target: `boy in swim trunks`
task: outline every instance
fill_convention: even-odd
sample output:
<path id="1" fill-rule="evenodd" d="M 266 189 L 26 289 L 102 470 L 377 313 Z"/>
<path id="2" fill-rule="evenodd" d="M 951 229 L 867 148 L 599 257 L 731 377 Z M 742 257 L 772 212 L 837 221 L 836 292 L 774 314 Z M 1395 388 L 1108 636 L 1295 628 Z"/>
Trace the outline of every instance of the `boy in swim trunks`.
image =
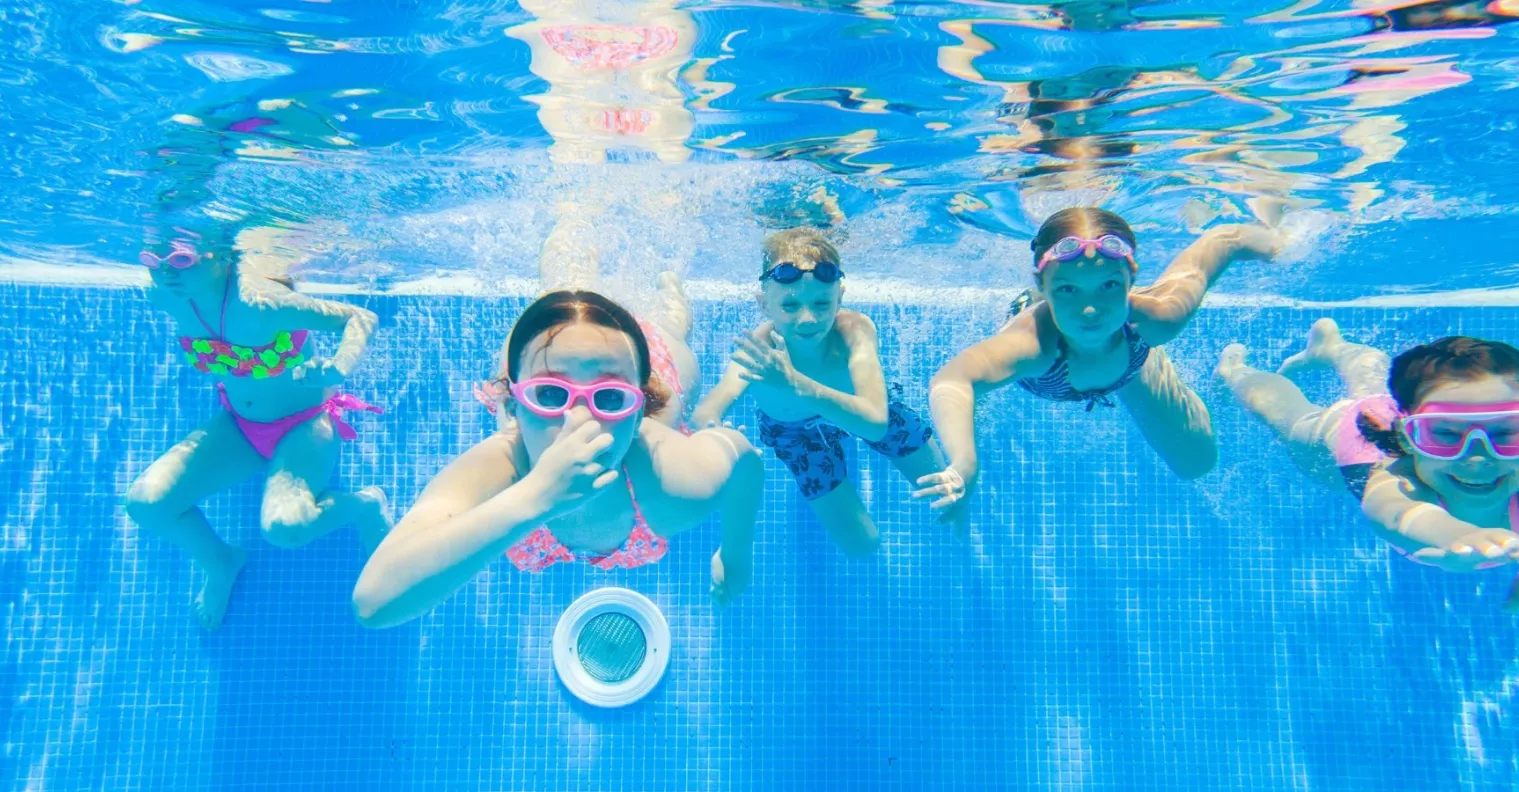
<path id="1" fill-rule="evenodd" d="M 881 367 L 875 326 L 864 314 L 840 308 L 843 276 L 836 249 L 815 228 L 798 228 L 776 233 L 766 240 L 759 302 L 768 319 L 748 336 L 740 336 L 722 380 L 693 412 L 695 426 L 717 425 L 733 402 L 748 389 L 758 402 L 760 438 L 791 471 L 803 497 L 843 551 L 851 555 L 868 555 L 879 543 L 879 533 L 853 485 L 844 486 L 849 476 L 842 443 L 851 434 L 886 456 L 911 481 L 945 467 L 930 426 L 902 403 L 900 386 L 887 387 Z"/>

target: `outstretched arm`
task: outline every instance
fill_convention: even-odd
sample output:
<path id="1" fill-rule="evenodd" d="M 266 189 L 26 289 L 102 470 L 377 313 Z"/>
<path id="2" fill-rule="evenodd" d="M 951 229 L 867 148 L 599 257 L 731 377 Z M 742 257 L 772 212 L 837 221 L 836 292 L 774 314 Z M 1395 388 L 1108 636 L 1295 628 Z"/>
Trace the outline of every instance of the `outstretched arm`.
<path id="1" fill-rule="evenodd" d="M 518 485 L 506 435 L 497 434 L 478 444 L 449 464 L 423 491 L 414 505 L 369 558 L 353 590 L 353 604 L 359 622 L 368 628 L 390 627 L 415 618 L 452 595 L 542 520 L 546 507 L 531 487 Z"/>
<path id="2" fill-rule="evenodd" d="M 1371 473 L 1362 501 L 1363 512 L 1369 517 L 1379 535 L 1417 560 L 1452 571 L 1471 571 L 1496 560 L 1519 561 L 1519 537 L 1502 529 L 1485 529 L 1454 517 L 1441 505 L 1439 496 L 1415 477 L 1411 461 L 1403 459 Z"/>
<path id="3" fill-rule="evenodd" d="M 1041 305 L 1020 316 L 1011 327 L 964 350 L 943 367 L 932 379 L 929 396 L 930 410 L 935 431 L 951 466 L 966 480 L 974 479 L 978 471 L 978 457 L 975 442 L 974 406 L 978 397 L 1021 378 L 1036 376 L 1048 367 L 1036 330 L 1035 311 L 1043 310 Z"/>
<path id="4" fill-rule="evenodd" d="M 1159 345 L 1174 339 L 1193 318 L 1208 290 L 1232 263 L 1243 260 L 1266 260 L 1274 256 L 1280 245 L 1280 236 L 1276 231 L 1259 225 L 1231 225 L 1211 228 L 1179 255 L 1153 285 L 1135 290 L 1131 295 L 1131 319 L 1149 345 Z"/>
<path id="5" fill-rule="evenodd" d="M 726 368 L 719 383 L 707 394 L 692 412 L 691 424 L 699 428 L 706 428 L 720 424 L 733 403 L 744 393 L 749 383 L 740 376 L 742 369 L 731 362 Z"/>
<path id="6" fill-rule="evenodd" d="M 719 515 L 723 542 L 712 558 L 713 593 L 719 602 L 729 602 L 745 589 L 752 575 L 754 527 L 763 491 L 763 465 L 757 452 L 742 434 L 727 428 L 708 428 L 685 437 L 663 426 L 647 427 L 645 436 L 650 442 L 650 462 L 666 496 L 673 501 L 686 522 L 700 520 L 715 510 Z"/>

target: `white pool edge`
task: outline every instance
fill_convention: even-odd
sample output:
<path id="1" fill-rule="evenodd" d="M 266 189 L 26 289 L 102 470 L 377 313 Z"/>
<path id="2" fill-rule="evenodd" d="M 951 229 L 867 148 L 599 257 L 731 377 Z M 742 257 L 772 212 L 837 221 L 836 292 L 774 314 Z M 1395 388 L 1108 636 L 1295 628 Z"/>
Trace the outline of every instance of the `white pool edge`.
<path id="1" fill-rule="evenodd" d="M 1372 296 L 1345 301 L 1301 301 L 1280 296 L 1210 293 L 1204 308 L 1276 307 L 1333 309 L 1348 308 L 1398 309 L 1456 307 L 1519 307 L 1519 288 L 1502 289 L 1474 289 L 1422 294 Z M 378 289 L 339 284 L 301 283 L 301 292 L 330 295 L 413 295 L 491 297 L 529 297 L 539 293 L 538 281 L 527 278 L 506 278 L 488 283 L 468 275 L 442 275 L 409 280 Z M 1021 288 L 925 287 L 899 280 L 856 277 L 850 280 L 849 301 L 858 304 L 902 304 L 959 306 L 1012 299 Z M 119 289 L 144 288 L 148 283 L 147 273 L 142 267 L 0 263 L 0 282 L 22 285 L 43 285 Z M 685 281 L 688 294 L 695 300 L 744 301 L 752 298 L 754 286 L 718 280 L 692 279 Z"/>

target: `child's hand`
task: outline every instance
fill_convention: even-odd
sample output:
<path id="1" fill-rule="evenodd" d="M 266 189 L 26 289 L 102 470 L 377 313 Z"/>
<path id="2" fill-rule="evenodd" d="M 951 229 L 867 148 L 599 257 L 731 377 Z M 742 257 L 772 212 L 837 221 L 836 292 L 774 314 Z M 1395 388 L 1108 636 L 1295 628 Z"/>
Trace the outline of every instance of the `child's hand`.
<path id="1" fill-rule="evenodd" d="M 795 370 L 790 360 L 783 338 L 773 330 L 769 335 L 769 344 L 761 343 L 747 336 L 740 336 L 737 340 L 736 347 L 730 359 L 740 367 L 739 377 L 749 382 L 762 384 L 783 390 L 795 390 Z"/>
<path id="2" fill-rule="evenodd" d="M 939 496 L 929 505 L 932 510 L 939 513 L 939 522 L 957 522 L 964 531 L 966 510 L 968 506 L 968 496 L 974 488 L 976 476 L 973 471 L 969 478 L 963 477 L 952 464 L 939 472 L 920 477 L 915 483 L 919 488 L 911 495 L 916 499 Z"/>
<path id="3" fill-rule="evenodd" d="M 1519 535 L 1504 529 L 1485 529 L 1470 533 L 1443 547 L 1432 547 L 1419 550 L 1412 554 L 1415 559 L 1452 571 L 1469 571 L 1491 568 L 1506 564 L 1519 562 Z"/>
<path id="4" fill-rule="evenodd" d="M 711 561 L 712 595 L 719 605 L 727 605 L 737 598 L 747 587 L 752 577 L 752 555 L 735 553 L 725 561 L 723 548 L 714 553 Z"/>
<path id="5" fill-rule="evenodd" d="M 537 488 L 537 495 L 542 498 L 547 515 L 557 516 L 573 510 L 581 501 L 614 482 L 619 475 L 616 469 L 608 469 L 597 460 L 598 456 L 613 444 L 612 435 L 602 430 L 601 426 L 583 414 L 568 419 L 554 440 L 542 453 L 522 482 Z"/>
<path id="6" fill-rule="evenodd" d="M 346 375 L 342 372 L 329 360 L 314 357 L 288 370 L 293 381 L 297 382 L 304 386 L 314 388 L 325 388 L 340 385 L 345 381 Z"/>

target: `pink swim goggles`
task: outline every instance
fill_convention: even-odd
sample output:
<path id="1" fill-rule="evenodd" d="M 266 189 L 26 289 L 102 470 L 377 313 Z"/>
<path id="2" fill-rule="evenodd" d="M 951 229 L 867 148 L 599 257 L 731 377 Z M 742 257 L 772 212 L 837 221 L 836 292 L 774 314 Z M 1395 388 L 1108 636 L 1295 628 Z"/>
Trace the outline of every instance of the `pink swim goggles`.
<path id="1" fill-rule="evenodd" d="M 1105 258 L 1114 259 L 1127 259 L 1132 267 L 1137 267 L 1133 259 L 1134 248 L 1118 235 L 1108 234 L 1092 239 L 1076 236 L 1068 236 L 1059 240 L 1047 250 L 1036 265 L 1036 272 L 1041 270 L 1050 263 L 1057 261 L 1062 262 L 1071 260 L 1083 255 L 1089 250 L 1094 250 Z"/>
<path id="2" fill-rule="evenodd" d="M 1495 457 L 1506 460 L 1519 459 L 1519 402 L 1489 404 L 1430 403 L 1401 420 L 1401 431 L 1410 446 L 1421 455 L 1440 460 L 1454 460 L 1466 455 L 1472 443 L 1480 439 Z"/>
<path id="3" fill-rule="evenodd" d="M 584 386 L 556 377 L 546 376 L 532 378 L 510 385 L 510 391 L 514 398 L 533 413 L 545 418 L 559 418 L 570 410 L 577 400 L 583 402 L 594 417 L 604 421 L 614 421 L 629 417 L 644 406 L 645 397 L 641 389 L 628 383 L 615 380 L 608 380 Z"/>
<path id="4" fill-rule="evenodd" d="M 185 269 L 193 266 L 199 262 L 201 257 L 196 246 L 191 242 L 180 238 L 170 243 L 170 253 L 166 256 L 160 257 L 148 250 L 141 251 L 139 255 L 139 262 L 150 269 L 157 269 L 161 265 L 165 263 L 176 269 Z"/>

